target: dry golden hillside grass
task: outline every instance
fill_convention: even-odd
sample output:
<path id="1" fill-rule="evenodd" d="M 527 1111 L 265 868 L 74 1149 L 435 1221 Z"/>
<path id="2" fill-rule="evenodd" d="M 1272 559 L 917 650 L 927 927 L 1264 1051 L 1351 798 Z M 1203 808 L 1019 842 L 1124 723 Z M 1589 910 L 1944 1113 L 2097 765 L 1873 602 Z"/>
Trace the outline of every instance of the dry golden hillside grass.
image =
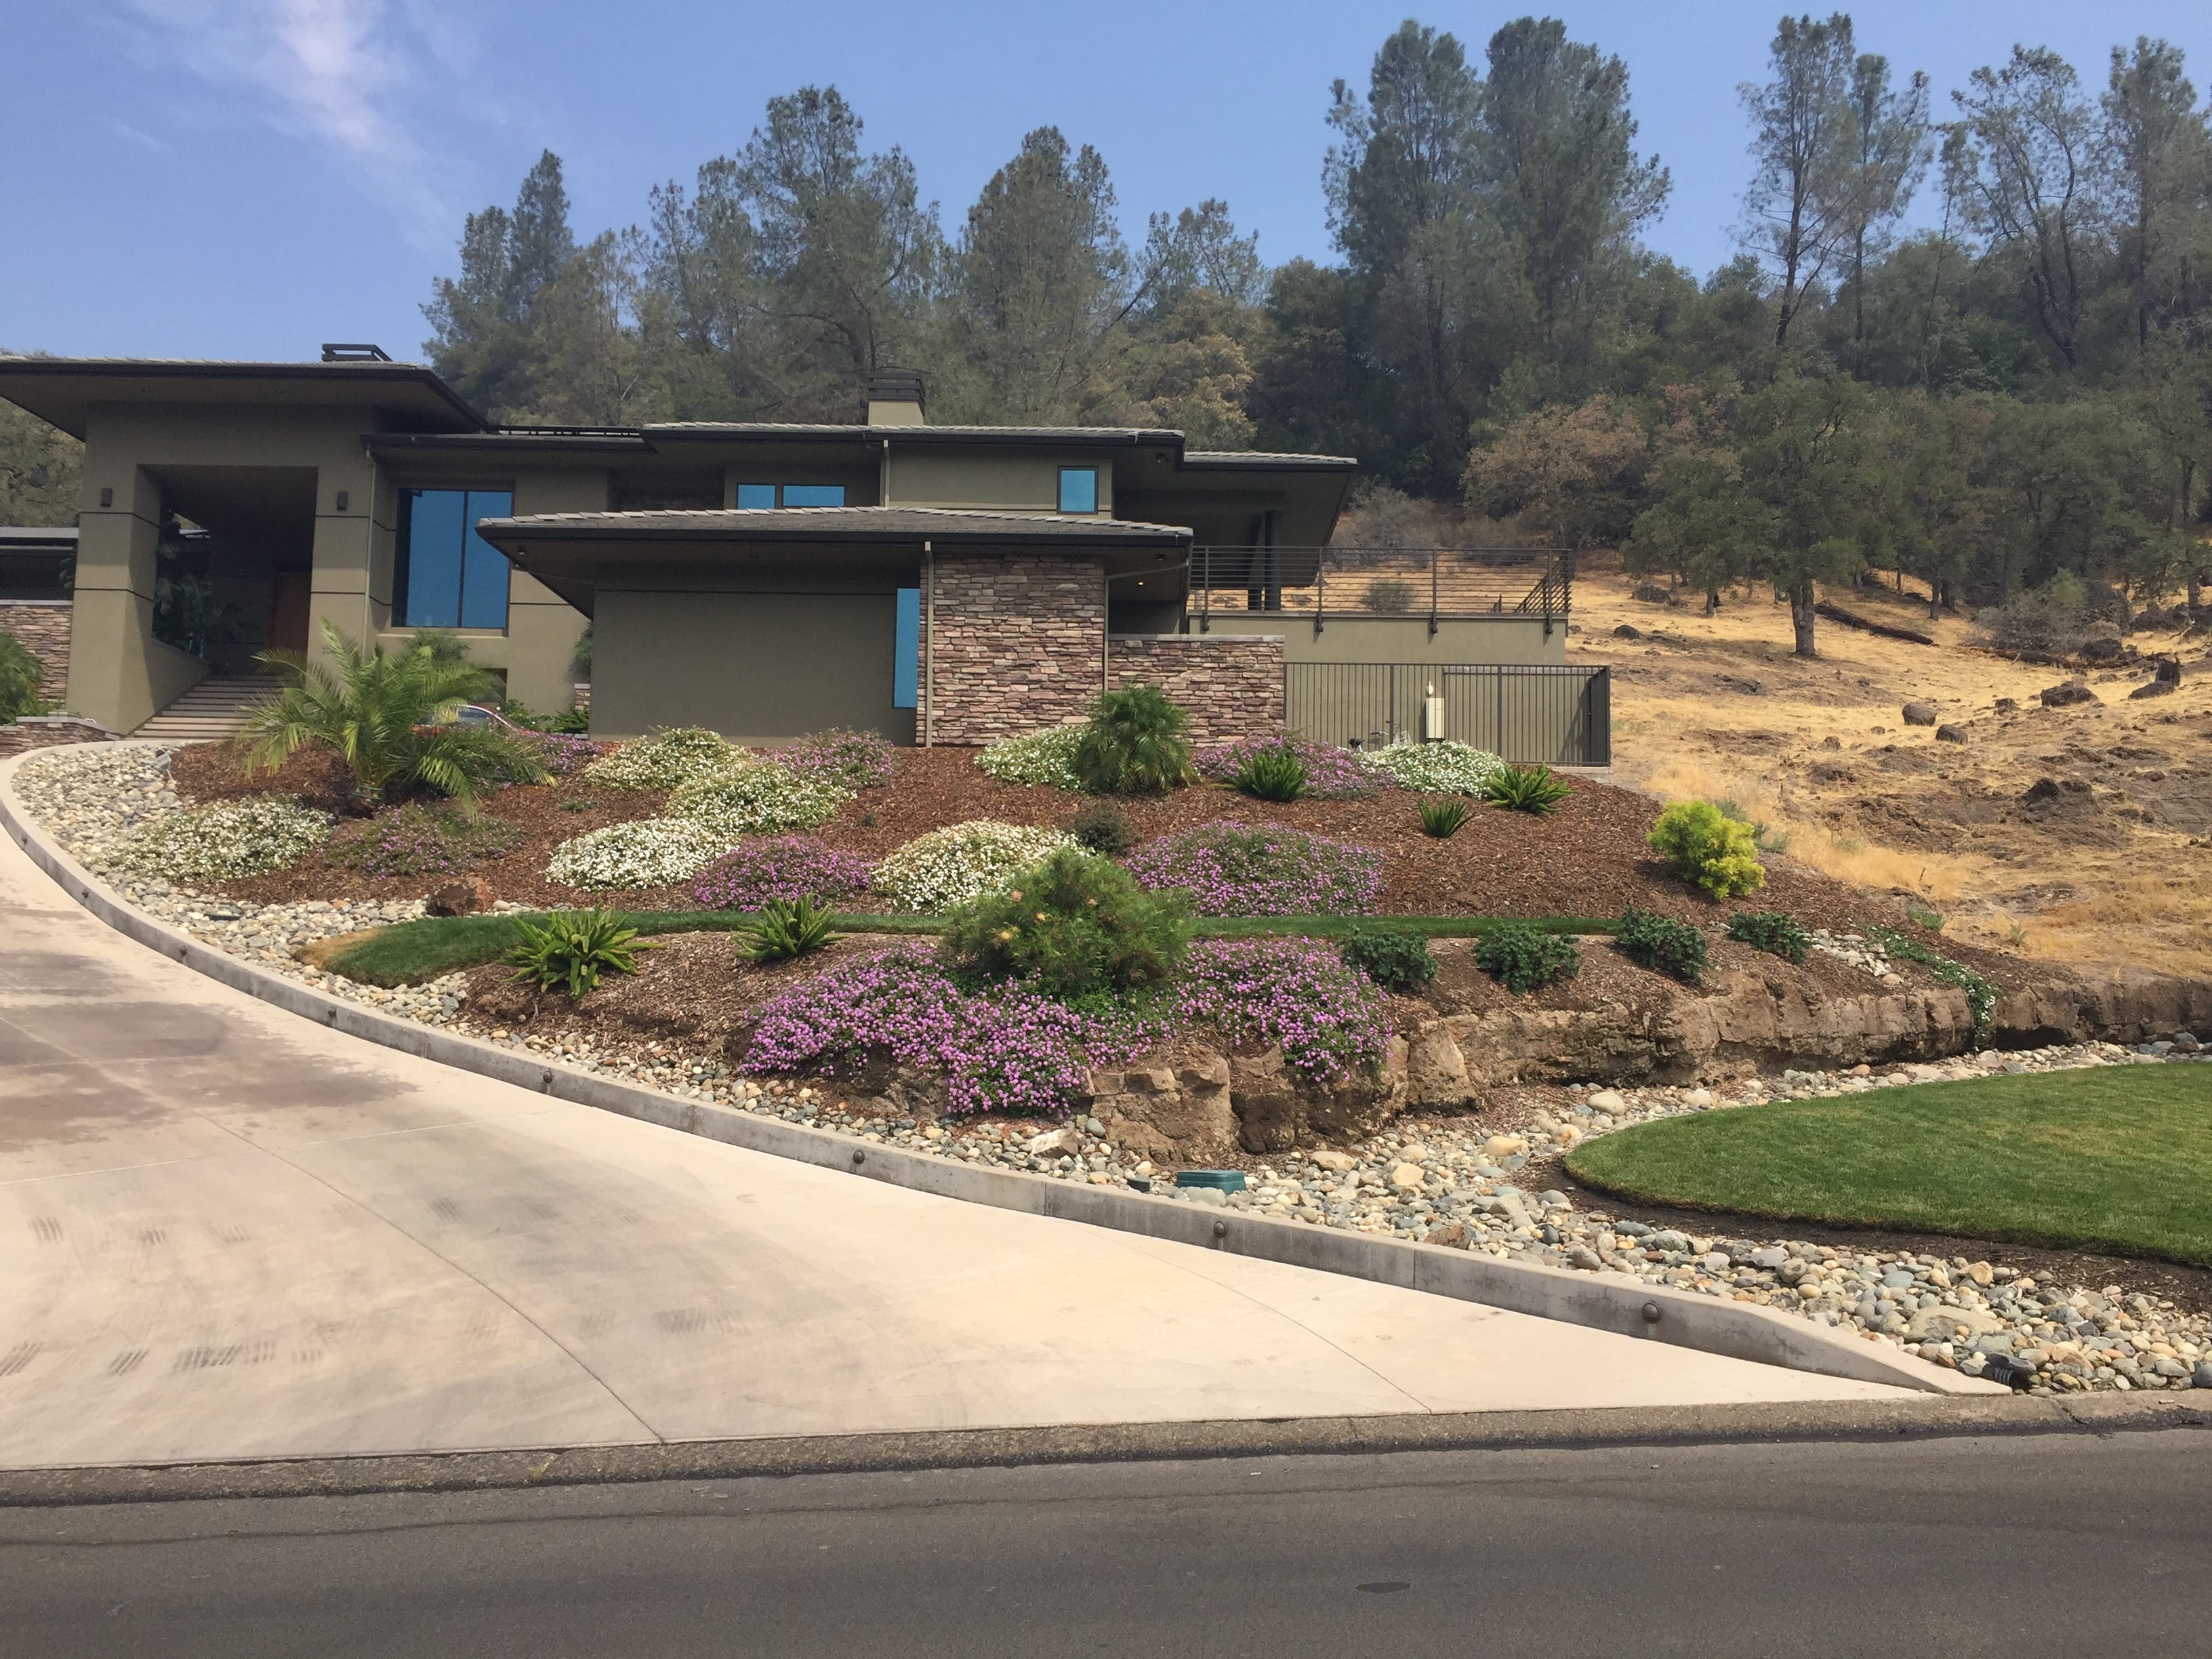
<path id="1" fill-rule="evenodd" d="M 2149 661 L 2086 673 L 2097 702 L 2045 710 L 2036 695 L 2073 671 L 2010 660 L 1974 647 L 1965 618 L 1927 619 L 1927 604 L 1857 587 L 1829 596 L 1856 615 L 1933 635 L 1934 647 L 1883 638 L 1821 618 L 1817 661 L 1793 657 L 1788 611 L 1759 591 L 1734 594 L 1712 618 L 1689 593 L 1679 607 L 1635 600 L 1630 580 L 1604 560 L 1587 562 L 1577 581 L 1571 659 L 1613 668 L 1615 779 L 1666 798 L 1730 799 L 1788 842 L 1785 855 L 1838 877 L 1916 896 L 1946 916 L 1946 935 L 2044 958 L 2212 973 L 2212 672 L 2203 635 L 2136 632 L 2128 641 L 2143 654 L 2179 654 L 2184 679 L 2175 694 L 2132 701 L 2128 694 L 2153 678 Z M 1904 724 L 1903 704 L 1932 702 L 1943 722 L 1965 728 L 1966 744 L 1937 740 L 1932 728 Z M 2033 800 L 2027 792 L 2047 777 L 2057 787 Z M 2014 699 L 2016 712 L 1997 713 L 1997 699 Z M 1616 637 L 1626 623 L 1644 637 Z"/>

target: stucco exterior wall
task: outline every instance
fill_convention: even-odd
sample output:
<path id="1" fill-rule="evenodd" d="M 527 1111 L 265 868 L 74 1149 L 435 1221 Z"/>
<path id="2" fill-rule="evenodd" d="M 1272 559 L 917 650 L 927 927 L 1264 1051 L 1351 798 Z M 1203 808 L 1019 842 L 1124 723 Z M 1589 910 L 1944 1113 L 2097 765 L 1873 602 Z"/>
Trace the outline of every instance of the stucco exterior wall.
<path id="1" fill-rule="evenodd" d="M 593 737 L 632 737 L 656 726 L 703 725 L 739 742 L 773 742 L 837 726 L 880 732 L 896 744 L 914 741 L 914 713 L 892 707 L 896 622 L 895 592 L 628 591 L 602 589 L 598 596 L 590 705 Z"/>
<path id="2" fill-rule="evenodd" d="M 39 696 L 51 704 L 60 705 L 66 694 L 73 605 L 67 600 L 0 601 L 0 629 L 15 636 L 42 665 Z"/>
<path id="3" fill-rule="evenodd" d="M 1112 636 L 1109 641 L 1108 684 L 1116 690 L 1143 682 L 1155 684 L 1190 715 L 1194 744 L 1201 747 L 1251 736 L 1279 734 L 1284 726 L 1284 641 L 1280 636 L 1172 635 Z"/>
<path id="4" fill-rule="evenodd" d="M 935 714 L 924 720 L 930 741 L 941 744 L 979 744 L 1056 725 L 1079 723 L 1088 703 L 1105 687 L 1106 589 L 1103 562 L 1095 557 L 984 553 L 939 556 L 934 562 L 933 592 L 925 588 L 921 633 L 921 714 L 934 697 Z"/>

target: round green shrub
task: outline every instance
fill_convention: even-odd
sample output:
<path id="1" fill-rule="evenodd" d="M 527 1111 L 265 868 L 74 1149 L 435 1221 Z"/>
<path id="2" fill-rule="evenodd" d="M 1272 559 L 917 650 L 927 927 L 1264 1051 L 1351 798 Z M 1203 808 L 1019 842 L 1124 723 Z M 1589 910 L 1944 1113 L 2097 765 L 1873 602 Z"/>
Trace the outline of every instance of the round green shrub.
<path id="1" fill-rule="evenodd" d="M 1427 939 L 1422 934 L 1385 927 L 1356 927 L 1347 931 L 1340 942 L 1340 953 L 1346 963 L 1387 990 L 1407 995 L 1415 994 L 1433 981 L 1438 970 Z"/>
<path id="2" fill-rule="evenodd" d="M 1692 986 L 1698 984 L 1708 959 L 1708 946 L 1703 933 L 1693 926 L 1629 906 L 1618 924 L 1614 937 L 1616 946 L 1634 963 Z"/>
<path id="3" fill-rule="evenodd" d="M 1574 976 L 1578 972 L 1581 960 L 1579 949 L 1571 939 L 1521 923 L 1507 923 L 1485 932 L 1478 941 L 1475 952 L 1477 964 L 1512 994 L 1523 994 Z"/>
<path id="4" fill-rule="evenodd" d="M 1088 851 L 1109 858 L 1119 858 L 1136 847 L 1139 837 L 1135 827 L 1121 807 L 1109 799 L 1089 802 L 1067 824 L 1067 833 Z"/>
<path id="5" fill-rule="evenodd" d="M 1067 998 L 1160 983 L 1171 975 L 1188 940 L 1188 903 L 1182 895 L 1146 893 L 1121 866 L 1093 854 L 1065 847 L 1016 878 L 1017 885 L 971 900 L 951 913 L 939 945 L 942 959 L 950 966 L 985 978 L 1018 981 L 1052 996 Z"/>
<path id="6" fill-rule="evenodd" d="M 1662 810 L 1648 836 L 1648 844 L 1666 857 L 1677 877 L 1719 900 L 1755 891 L 1765 884 L 1765 871 L 1758 858 L 1753 826 L 1728 818 L 1713 803 L 1694 800 L 1674 802 Z"/>

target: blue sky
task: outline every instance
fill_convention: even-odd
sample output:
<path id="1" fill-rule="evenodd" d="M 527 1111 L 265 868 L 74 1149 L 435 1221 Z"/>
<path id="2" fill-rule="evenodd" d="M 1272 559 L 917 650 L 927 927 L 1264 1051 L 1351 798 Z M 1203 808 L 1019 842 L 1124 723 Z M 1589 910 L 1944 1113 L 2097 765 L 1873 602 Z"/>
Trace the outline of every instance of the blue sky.
<path id="1" fill-rule="evenodd" d="M 1340 75 L 1361 85 L 1376 46 L 1407 13 L 1404 4 L 1308 0 L 1101 9 L 1035 3 L 694 5 L 489 0 L 20 0 L 4 28 L 7 93 L 0 98 L 1 346 L 76 354 L 302 358 L 325 339 L 374 339 L 401 357 L 417 354 L 431 277 L 450 269 L 464 212 L 513 198 L 519 178 L 544 147 L 563 155 L 580 234 L 637 221 L 650 186 L 743 144 L 769 96 L 808 83 L 835 82 L 866 118 L 870 146 L 905 148 L 951 226 L 1028 129 L 1048 123 L 1103 152 L 1116 183 L 1126 234 L 1140 240 L 1146 215 L 1223 196 L 1269 260 L 1330 255 L 1319 184 L 1328 84 Z M 1602 1 L 1553 7 L 1571 32 L 1626 59 L 1641 140 L 1671 167 L 1675 192 L 1651 243 L 1702 272 L 1726 258 L 1747 166 L 1736 83 L 1759 75 L 1779 7 L 1729 3 L 1687 7 Z M 2148 33 L 2183 45 L 2201 90 L 2212 69 L 2212 7 L 2148 0 L 2081 5 L 1885 0 L 1854 9 L 1861 47 L 1931 74 L 1940 114 L 1973 66 L 2002 58 L 2014 40 L 2052 46 L 2100 88 L 2111 46 Z M 1514 9 L 1451 5 L 1416 14 L 1479 49 Z"/>

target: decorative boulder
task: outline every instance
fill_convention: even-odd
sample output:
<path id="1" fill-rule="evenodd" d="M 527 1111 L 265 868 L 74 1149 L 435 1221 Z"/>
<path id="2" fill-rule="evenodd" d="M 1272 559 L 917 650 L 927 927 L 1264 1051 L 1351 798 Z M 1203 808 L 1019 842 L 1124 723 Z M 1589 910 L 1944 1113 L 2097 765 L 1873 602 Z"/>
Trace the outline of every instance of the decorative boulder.
<path id="1" fill-rule="evenodd" d="M 468 876 L 444 884 L 426 896 L 425 909 L 431 916 L 455 916 L 472 915 L 490 909 L 495 900 L 489 884 L 482 876 Z"/>
<path id="2" fill-rule="evenodd" d="M 1936 705 L 1926 701 L 1916 701 L 1904 705 L 1902 710 L 1903 720 L 1907 726 L 1935 726 L 1938 722 L 1939 712 Z"/>

